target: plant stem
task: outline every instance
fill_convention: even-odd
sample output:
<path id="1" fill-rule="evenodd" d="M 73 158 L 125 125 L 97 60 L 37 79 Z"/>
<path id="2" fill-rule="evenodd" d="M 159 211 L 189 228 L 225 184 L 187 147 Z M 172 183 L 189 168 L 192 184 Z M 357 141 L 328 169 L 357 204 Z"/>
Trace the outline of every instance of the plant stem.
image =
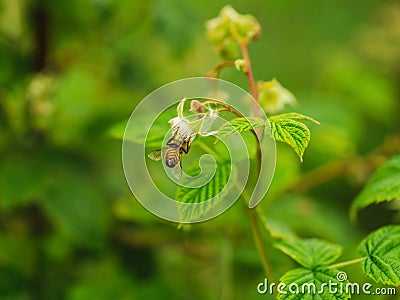
<path id="1" fill-rule="evenodd" d="M 272 282 L 276 281 L 275 280 L 272 270 L 265 247 L 263 241 L 261 233 L 259 229 L 257 215 L 259 212 L 257 208 L 250 210 L 251 218 L 252 230 L 257 250 L 260 256 L 263 268 L 268 279 Z M 241 192 L 243 193 L 241 195 L 247 204 L 250 200 L 250 196 L 245 189 Z M 263 219 L 262 222 L 264 221 Z"/>
<path id="2" fill-rule="evenodd" d="M 275 281 L 271 266 L 268 257 L 266 249 L 264 245 L 258 222 L 256 209 L 253 209 L 250 211 L 251 215 L 251 221 L 253 234 L 256 246 L 260 256 L 263 267 L 267 277 L 271 282 Z M 244 72 L 247 78 L 249 85 L 251 95 L 254 99 L 253 104 L 253 114 L 255 118 L 259 115 L 258 106 L 258 94 L 252 70 L 251 63 L 249 55 L 246 41 L 242 41 L 240 44 L 243 58 L 245 61 L 245 70 Z M 242 114 L 223 102 L 210 100 L 212 101 L 206 101 L 203 105 L 210 104 L 214 104 L 219 105 L 224 107 L 228 110 L 240 117 L 244 116 Z M 260 172 L 261 160 L 261 150 L 258 145 L 257 151 L 258 169 L 258 173 Z M 242 195 L 248 203 L 249 203 L 250 199 L 247 193 L 242 193 Z M 223 63 L 214 68 L 217 70 L 228 65 Z M 259 140 L 257 132 L 253 130 L 253 132 L 257 140 Z"/>
<path id="3" fill-rule="evenodd" d="M 251 63 L 249 55 L 247 46 L 247 42 L 243 41 L 240 45 L 243 58 L 245 61 L 245 72 L 244 72 L 247 78 L 249 84 L 250 92 L 252 96 L 255 100 L 256 102 L 253 102 L 253 112 L 255 117 L 259 116 L 258 115 L 258 108 L 257 104 L 258 98 L 258 92 L 256 87 L 254 78 L 252 70 Z"/>
<path id="4" fill-rule="evenodd" d="M 259 228 L 257 216 L 257 209 L 251 209 L 251 219 L 253 235 L 255 240 L 256 246 L 261 258 L 262 264 L 266 274 L 267 278 L 272 282 L 276 281 L 275 280 L 269 260 L 266 249 L 263 242 L 261 233 Z M 249 45 L 244 41 L 240 44 L 243 58 L 245 61 L 245 74 L 247 78 L 249 85 L 251 95 L 254 99 L 253 104 L 253 113 L 254 117 L 258 117 L 259 113 L 258 109 L 258 93 L 255 82 L 250 59 L 247 46 Z M 259 146 L 257 149 L 258 173 L 260 173 L 261 161 L 261 150 Z M 255 135 L 258 141 L 258 134 L 254 131 Z"/>
<path id="5" fill-rule="evenodd" d="M 361 262 L 365 259 L 365 257 L 361 257 L 361 258 L 354 259 L 352 260 L 339 263 L 335 264 L 329 266 L 329 268 L 339 268 L 354 264 Z"/>
<path id="6" fill-rule="evenodd" d="M 264 227 L 269 233 L 270 231 L 269 226 L 266 218 L 262 208 L 260 207 L 262 206 L 258 206 L 255 208 L 259 219 Z"/>
<path id="7" fill-rule="evenodd" d="M 214 68 L 204 76 L 208 77 L 212 77 L 219 78 L 219 76 L 222 70 L 227 67 L 231 67 L 235 65 L 236 64 L 232 61 L 223 61 L 225 62 L 221 62 L 214 66 Z"/>
<path id="8" fill-rule="evenodd" d="M 210 100 L 205 102 L 204 101 L 203 105 L 211 104 L 218 105 L 223 107 L 228 111 L 232 112 L 233 113 L 239 117 L 245 118 L 243 117 L 245 116 L 238 111 L 227 104 L 221 101 L 214 100 Z M 196 98 L 199 99 L 201 98 Z M 207 98 L 202 98 L 205 99 Z M 192 99 L 191 97 L 190 99 Z"/>
<path id="9" fill-rule="evenodd" d="M 242 41 L 240 44 L 243 57 L 245 61 L 245 74 L 249 83 L 250 90 L 251 94 L 255 101 L 253 101 L 253 113 L 254 117 L 258 117 L 259 113 L 258 100 L 258 92 L 256 87 L 254 78 L 252 70 L 251 63 L 248 51 L 247 44 L 248 46 L 247 41 Z M 261 150 L 259 146 L 257 149 L 258 173 L 260 173 L 262 155 L 261 154 Z M 257 131 L 254 131 L 258 140 L 261 141 L 262 136 L 261 135 L 261 131 L 259 130 L 255 130 Z"/>
<path id="10" fill-rule="evenodd" d="M 258 251 L 261 258 L 261 261 L 265 272 L 267 277 L 271 282 L 275 281 L 271 266 L 269 261 L 265 247 L 263 242 L 261 233 L 259 229 L 258 221 L 257 217 L 257 213 L 255 209 L 251 210 L 251 217 L 252 229 L 255 242 Z"/>

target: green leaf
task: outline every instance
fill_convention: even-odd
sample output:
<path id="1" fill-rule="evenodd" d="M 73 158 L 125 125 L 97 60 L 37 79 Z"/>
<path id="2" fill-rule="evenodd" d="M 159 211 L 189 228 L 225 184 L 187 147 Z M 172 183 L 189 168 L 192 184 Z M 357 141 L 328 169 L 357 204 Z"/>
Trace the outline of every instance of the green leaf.
<path id="1" fill-rule="evenodd" d="M 294 112 L 290 113 L 287 113 L 279 115 L 273 116 L 271 118 L 279 117 L 281 118 L 293 120 L 301 120 L 310 121 L 316 124 L 320 124 L 319 121 L 316 120 L 308 116 L 303 115 L 299 113 L 295 113 Z"/>
<path id="2" fill-rule="evenodd" d="M 282 222 L 273 220 L 272 221 L 269 217 L 268 219 L 262 220 L 264 225 L 266 229 L 272 237 L 276 239 L 287 240 L 294 240 L 298 239 L 298 237 L 294 231 L 286 224 Z"/>
<path id="3" fill-rule="evenodd" d="M 362 269 L 364 273 L 378 283 L 388 284 L 398 286 L 400 283 L 400 226 L 391 225 L 379 229 L 368 236 L 361 242 L 358 249 L 361 254 L 367 258 L 362 263 Z"/>
<path id="4" fill-rule="evenodd" d="M 126 133 L 125 132 L 128 121 L 126 120 L 118 123 L 112 126 L 108 131 L 108 135 L 114 138 L 119 139 L 124 139 L 128 141 L 140 144 L 145 144 L 149 147 L 161 147 L 163 141 L 165 136 L 169 129 L 169 126 L 167 122 L 163 123 L 154 123 L 150 129 L 146 140 L 146 135 L 142 132 L 131 127 L 127 129 L 130 131 Z M 145 117 L 135 121 L 140 123 L 138 124 L 143 124 L 143 128 L 150 122 Z"/>
<path id="5" fill-rule="evenodd" d="M 295 300 L 310 299 L 332 300 L 341 299 L 348 299 L 352 297 L 345 288 L 340 289 L 341 284 L 345 287 L 348 282 L 347 280 L 339 281 L 337 277 L 339 270 L 326 267 L 320 267 L 312 270 L 300 268 L 292 270 L 286 273 L 280 278 L 281 284 L 284 283 L 283 292 L 278 293 L 277 299 L 284 300 L 297 299 Z M 329 282 L 333 286 L 332 290 L 335 291 L 336 286 L 336 294 L 329 290 Z"/>
<path id="6" fill-rule="evenodd" d="M 254 128 L 262 127 L 266 127 L 266 121 L 260 118 L 256 118 L 250 117 L 246 118 L 242 117 L 240 118 L 236 118 L 232 120 L 228 123 L 225 123 L 219 130 L 216 136 L 218 138 L 222 138 L 233 134 L 242 133 L 250 130 L 254 130 Z"/>
<path id="7" fill-rule="evenodd" d="M 318 121 L 306 116 L 296 113 L 288 113 L 284 114 L 272 116 L 269 119 L 271 125 L 271 129 L 273 137 L 278 141 L 284 142 L 291 146 L 295 152 L 299 157 L 301 161 L 305 150 L 307 147 L 311 137 L 310 129 L 304 124 L 298 121 L 303 120 L 311 121 L 319 125 Z"/>
<path id="8" fill-rule="evenodd" d="M 394 200 L 400 198 L 400 154 L 396 154 L 390 158 L 375 172 L 362 191 L 356 198 L 351 205 L 350 214 L 352 219 L 356 219 L 357 211 L 371 204 Z"/>
<path id="9" fill-rule="evenodd" d="M 222 199 L 233 185 L 232 183 L 236 181 L 236 169 L 231 165 L 229 161 L 224 162 L 218 162 L 215 173 L 212 179 L 206 184 L 197 188 L 189 188 L 184 185 L 196 184 L 195 180 L 190 179 L 182 180 L 182 184 L 178 188 L 176 194 L 176 201 L 187 203 L 200 203 L 204 202 L 204 205 L 198 206 L 185 206 L 178 211 L 182 219 L 189 220 L 195 220 L 209 212 L 214 204 L 209 203 L 208 200 L 216 196 L 218 200 Z M 187 171 L 188 175 L 194 176 L 199 173 L 199 168 L 195 167 Z M 207 167 L 207 163 L 203 169 L 204 175 L 207 176 L 207 170 L 212 170 L 213 166 Z M 229 180 L 232 182 L 227 185 Z"/>
<path id="10" fill-rule="evenodd" d="M 338 245 L 329 243 L 325 241 L 317 239 L 301 239 L 297 240 L 287 241 L 282 241 L 275 244 L 275 247 L 282 251 L 304 267 L 311 269 L 318 266 L 328 265 L 337 259 L 341 255 L 342 251 L 342 247 Z"/>
<path id="11" fill-rule="evenodd" d="M 112 138 L 121 139 L 121 141 L 124 137 L 125 130 L 128 120 L 124 120 L 115 124 L 110 128 L 109 128 L 107 132 L 109 136 L 114 137 Z"/>

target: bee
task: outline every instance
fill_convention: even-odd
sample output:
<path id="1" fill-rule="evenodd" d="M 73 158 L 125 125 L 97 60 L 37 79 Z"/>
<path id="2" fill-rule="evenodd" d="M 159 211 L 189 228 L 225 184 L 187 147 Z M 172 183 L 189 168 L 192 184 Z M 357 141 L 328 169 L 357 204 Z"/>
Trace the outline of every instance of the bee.
<path id="1" fill-rule="evenodd" d="M 182 177 L 182 171 L 181 160 L 183 153 L 187 154 L 190 148 L 192 142 L 196 135 L 190 127 L 185 121 L 174 118 L 169 122 L 172 127 L 173 133 L 172 137 L 168 140 L 166 149 L 164 153 L 165 164 L 170 168 L 172 168 L 172 172 L 174 176 L 178 179 Z M 161 160 L 162 156 L 162 149 L 161 149 L 151 151 L 148 155 L 149 158 L 156 161 Z"/>

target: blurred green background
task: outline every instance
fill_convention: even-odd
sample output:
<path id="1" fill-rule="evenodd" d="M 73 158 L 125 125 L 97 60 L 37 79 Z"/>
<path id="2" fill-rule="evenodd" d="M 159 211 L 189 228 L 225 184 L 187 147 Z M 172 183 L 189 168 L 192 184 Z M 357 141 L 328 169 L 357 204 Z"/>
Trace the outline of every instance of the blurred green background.
<path id="1" fill-rule="evenodd" d="M 269 193 L 262 204 L 269 218 L 278 224 L 283 224 L 300 235 L 318 237 L 345 246 L 343 260 L 359 257 L 354 247 L 368 232 L 385 224 L 400 222 L 400 217 L 393 204 L 374 206 L 361 212 L 357 223 L 352 224 L 348 217 L 349 205 L 375 168 L 389 155 L 399 150 L 400 82 L 400 3 L 396 1 L 372 0 L 302 1 L 296 0 L 246 1 L 154 0 L 150 1 L 74 0 L 0 0 L 0 299 L 221 299 L 269 299 L 257 294 L 256 287 L 264 276 L 251 231 L 250 221 L 244 203 L 238 203 L 226 213 L 211 221 L 181 229 L 150 214 L 132 197 L 124 178 L 121 160 L 121 142 L 108 133 L 111 126 L 128 118 L 134 107 L 146 95 L 159 86 L 181 78 L 204 75 L 220 60 L 205 36 L 204 22 L 216 16 L 223 5 L 230 4 L 241 13 L 251 13 L 260 21 L 263 31 L 261 38 L 249 47 L 256 79 L 268 80 L 275 77 L 296 95 L 299 103 L 293 110 L 312 116 L 321 122 L 320 126 L 311 125 L 312 138 L 302 165 L 288 146 L 279 145 L 276 174 Z M 266 240 L 267 248 L 277 278 L 296 265 Z M 233 69 L 224 71 L 221 77 L 247 88 L 244 76 Z M 369 282 L 356 265 L 347 269 L 350 281 Z M 400 299 L 393 296 L 371 296 L 370 299 Z"/>

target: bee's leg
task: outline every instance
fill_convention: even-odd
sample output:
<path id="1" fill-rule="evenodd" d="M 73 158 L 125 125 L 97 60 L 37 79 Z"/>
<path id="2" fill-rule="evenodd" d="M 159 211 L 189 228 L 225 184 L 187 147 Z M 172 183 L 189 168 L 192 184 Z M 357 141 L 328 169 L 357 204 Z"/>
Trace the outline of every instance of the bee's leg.
<path id="1" fill-rule="evenodd" d="M 186 154 L 187 154 L 190 148 L 190 144 L 188 142 L 184 142 L 181 147 L 181 153 L 182 151 Z"/>
<path id="2" fill-rule="evenodd" d="M 172 137 L 168 140 L 167 145 L 175 148 L 179 148 L 179 147 L 181 143 L 176 139 L 177 131 L 175 131 Z"/>
<path id="3" fill-rule="evenodd" d="M 173 142 L 174 140 L 172 136 L 167 142 L 167 146 L 175 145 Z"/>
<path id="4" fill-rule="evenodd" d="M 185 153 L 186 154 L 187 154 L 190 148 L 192 139 L 197 135 L 194 133 L 192 134 L 187 138 L 186 138 L 184 143 L 181 148 Z"/>

